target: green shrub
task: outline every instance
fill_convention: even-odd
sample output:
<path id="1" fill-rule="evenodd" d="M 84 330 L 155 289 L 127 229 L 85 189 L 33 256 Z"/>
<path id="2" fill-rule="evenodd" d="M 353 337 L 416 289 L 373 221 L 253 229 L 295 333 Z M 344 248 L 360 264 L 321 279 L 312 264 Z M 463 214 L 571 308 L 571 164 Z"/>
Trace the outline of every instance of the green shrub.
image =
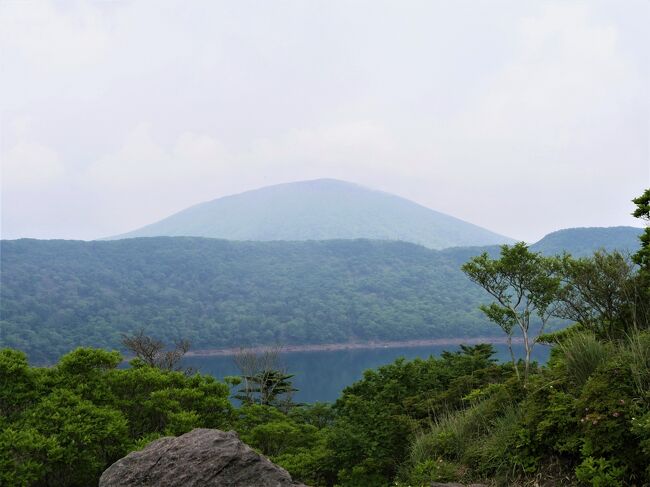
<path id="1" fill-rule="evenodd" d="M 625 470 L 623 467 L 616 466 L 614 462 L 601 458 L 594 459 L 593 457 L 587 457 L 576 469 L 576 476 L 578 480 L 587 485 L 594 487 L 620 487 L 624 486 L 623 477 Z"/>
<path id="2" fill-rule="evenodd" d="M 20 429 L 12 428 L 0 428 L 0 485 L 15 486 L 29 486 L 43 478 L 51 468 L 48 464 L 48 458 L 54 453 L 63 454 L 55 438 L 43 435 L 33 428 L 20 427 Z"/>
<path id="3" fill-rule="evenodd" d="M 644 472 L 649 462 L 647 454 L 643 453 L 638 434 L 634 429 L 634 418 L 642 417 L 648 410 L 648 406 L 636 397 L 636 390 L 630 368 L 629 356 L 625 353 L 620 353 L 603 366 L 587 381 L 579 397 L 578 406 L 582 416 L 581 421 L 582 445 L 580 452 L 584 460 L 588 457 L 609 459 L 617 466 L 626 467 L 627 480 L 638 479 L 644 476 Z M 597 462 L 599 466 L 603 462 Z"/>
<path id="4" fill-rule="evenodd" d="M 458 479 L 462 472 L 459 465 L 445 461 L 441 458 L 435 459 L 429 458 L 415 465 L 410 472 L 410 476 L 405 480 L 408 485 L 417 486 L 428 486 L 432 482 L 450 482 Z"/>
<path id="5" fill-rule="evenodd" d="M 582 449 L 586 456 L 606 456 L 610 454 L 622 455 L 636 443 L 628 428 L 629 422 L 636 408 L 633 400 L 632 387 L 630 383 L 629 371 L 617 360 L 609 363 L 596 374 L 589 378 L 583 389 L 577 404 L 582 416 L 580 420 L 584 440 Z"/>
<path id="6" fill-rule="evenodd" d="M 650 410 L 641 416 L 632 418 L 632 431 L 639 439 L 639 446 L 642 453 L 648 460 L 644 474 L 646 479 L 650 479 Z"/>
<path id="7" fill-rule="evenodd" d="M 332 453 L 327 447 L 325 439 L 325 435 L 321 435 L 318 439 L 304 447 L 297 448 L 288 453 L 284 453 L 279 456 L 273 457 L 273 461 L 287 470 L 291 475 L 294 480 L 298 480 L 310 486 L 333 485 L 336 480 L 337 465 L 332 464 Z"/>
<path id="8" fill-rule="evenodd" d="M 539 456 L 548 453 L 567 455 L 577 454 L 582 443 L 580 432 L 580 421 L 579 406 L 574 395 L 547 381 L 522 404 L 522 409 L 525 413 L 521 424 L 526 431 L 528 441 L 521 444 Z"/>

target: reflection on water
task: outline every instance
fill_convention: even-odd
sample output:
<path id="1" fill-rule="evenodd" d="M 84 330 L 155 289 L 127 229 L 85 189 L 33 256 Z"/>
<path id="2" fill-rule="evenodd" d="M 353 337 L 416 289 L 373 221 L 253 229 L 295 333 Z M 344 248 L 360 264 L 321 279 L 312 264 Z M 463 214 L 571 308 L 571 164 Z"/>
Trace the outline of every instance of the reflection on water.
<path id="1" fill-rule="evenodd" d="M 294 352 L 281 354 L 281 359 L 288 372 L 295 375 L 293 380 L 294 386 L 300 391 L 295 394 L 295 401 L 307 403 L 322 401 L 334 401 L 345 387 L 360 379 L 364 370 L 375 368 L 392 362 L 400 356 L 410 360 L 417 357 L 426 358 L 432 355 L 438 356 L 445 350 L 453 351 L 458 350 L 458 346 L 438 345 L 418 347 L 310 352 Z M 191 357 L 186 359 L 186 364 L 195 368 L 202 373 L 210 374 L 220 379 L 226 376 L 239 374 L 231 356 L 214 356 L 212 357 Z M 543 363 L 548 359 L 550 348 L 539 343 L 534 350 L 533 359 Z M 494 345 L 496 356 L 500 361 L 509 361 L 509 354 L 506 345 Z M 523 356 L 523 347 L 516 344 L 515 349 L 517 356 Z"/>

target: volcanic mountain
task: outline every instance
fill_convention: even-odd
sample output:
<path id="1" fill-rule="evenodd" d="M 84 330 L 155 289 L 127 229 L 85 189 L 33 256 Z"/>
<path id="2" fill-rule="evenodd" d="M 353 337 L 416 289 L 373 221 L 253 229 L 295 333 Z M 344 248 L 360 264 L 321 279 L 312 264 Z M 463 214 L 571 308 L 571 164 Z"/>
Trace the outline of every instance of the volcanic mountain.
<path id="1" fill-rule="evenodd" d="M 275 241 L 292 241 L 364 238 L 378 240 L 397 240 L 415 243 L 434 249 L 461 246 L 472 246 L 511 243 L 512 239 L 443 213 L 438 212 L 396 195 L 333 179 L 321 179 L 275 185 L 217 199 L 190 207 L 164 219 L 128 233 L 116 236 L 111 239 L 162 236 L 188 236 L 218 238 L 232 240 Z"/>

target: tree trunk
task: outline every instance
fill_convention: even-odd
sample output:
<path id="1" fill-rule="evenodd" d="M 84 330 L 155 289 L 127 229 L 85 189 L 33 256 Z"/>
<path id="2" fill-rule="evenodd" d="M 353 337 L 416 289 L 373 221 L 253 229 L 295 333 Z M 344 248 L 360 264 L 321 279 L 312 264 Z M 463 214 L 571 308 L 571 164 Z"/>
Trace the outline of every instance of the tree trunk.
<path id="1" fill-rule="evenodd" d="M 512 347 L 512 335 L 508 333 L 507 343 L 512 362 L 518 381 L 521 381 L 520 376 L 518 368 Z"/>
<path id="2" fill-rule="evenodd" d="M 526 386 L 528 381 L 529 373 L 530 362 L 531 352 L 531 347 L 527 330 L 523 329 L 523 333 L 525 352 L 525 361 L 524 382 L 524 386 Z"/>

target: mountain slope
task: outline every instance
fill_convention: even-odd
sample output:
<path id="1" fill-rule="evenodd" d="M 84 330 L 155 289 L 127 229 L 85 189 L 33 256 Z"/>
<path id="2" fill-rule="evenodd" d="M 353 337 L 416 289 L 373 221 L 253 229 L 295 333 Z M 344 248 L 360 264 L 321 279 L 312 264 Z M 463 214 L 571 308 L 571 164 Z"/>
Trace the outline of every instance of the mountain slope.
<path id="1" fill-rule="evenodd" d="M 644 229 L 633 227 L 619 226 L 617 227 L 589 227 L 564 229 L 549 234 L 531 246 L 532 250 L 549 255 L 559 254 L 565 251 L 577 257 L 588 256 L 600 248 L 609 251 L 616 250 L 633 253 L 637 251 L 640 245 L 639 237 Z"/>
<path id="2" fill-rule="evenodd" d="M 120 333 L 130 333 L 143 327 L 151 334 L 168 342 L 180 337 L 190 338 L 195 349 L 275 343 L 292 344 L 498 335 L 500 330 L 488 323 L 476 307 L 489 298 L 465 277 L 459 266 L 484 250 L 498 255 L 499 246 L 454 248 L 437 251 L 409 243 L 363 240 L 337 240 L 304 242 L 238 242 L 192 237 L 156 237 L 94 242 L 25 240 L 0 241 L 0 348 L 7 346 L 25 350 L 34 361 L 49 362 L 78 345 L 118 347 Z M 608 243 L 592 241 L 594 250 Z M 620 250 L 635 251 L 637 244 Z M 627 232 L 614 229 L 614 234 Z"/>
<path id="3" fill-rule="evenodd" d="M 123 238 L 161 236 L 193 236 L 241 240 L 269 241 L 282 240 L 292 241 L 364 238 L 382 240 L 402 240 L 437 249 L 446 247 L 508 243 L 513 240 L 456 218 L 432 210 L 400 197 L 337 180 L 322 179 L 277 185 L 222 198 L 196 205 L 148 226 L 113 238 Z"/>

